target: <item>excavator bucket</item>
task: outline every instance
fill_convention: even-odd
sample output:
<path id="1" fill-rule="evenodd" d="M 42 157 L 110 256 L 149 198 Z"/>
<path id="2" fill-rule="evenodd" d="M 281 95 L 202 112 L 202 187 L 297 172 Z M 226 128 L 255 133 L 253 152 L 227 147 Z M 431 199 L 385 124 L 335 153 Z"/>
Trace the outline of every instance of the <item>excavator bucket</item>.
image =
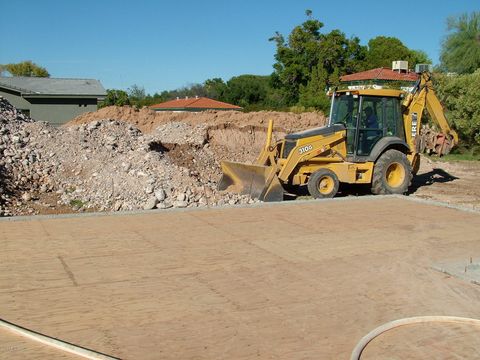
<path id="1" fill-rule="evenodd" d="M 223 161 L 221 164 L 223 174 L 218 185 L 218 190 L 226 190 L 244 195 L 248 194 L 253 198 L 268 202 L 273 201 L 283 201 L 284 190 L 276 174 L 274 166 L 266 166 Z"/>
<path id="2" fill-rule="evenodd" d="M 446 133 L 438 132 L 435 128 L 431 127 L 427 124 L 428 125 L 422 125 L 419 136 L 416 138 L 417 146 L 417 151 L 422 152 L 434 153 L 440 156 L 448 154 L 451 150 L 458 142 L 458 136 L 452 129 L 448 134 Z"/>

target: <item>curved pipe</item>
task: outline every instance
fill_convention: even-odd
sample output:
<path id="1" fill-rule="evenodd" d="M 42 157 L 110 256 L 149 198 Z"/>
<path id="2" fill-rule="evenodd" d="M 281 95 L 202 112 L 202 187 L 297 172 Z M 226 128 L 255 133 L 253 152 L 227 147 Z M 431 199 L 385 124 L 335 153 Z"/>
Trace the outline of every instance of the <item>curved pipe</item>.
<path id="1" fill-rule="evenodd" d="M 84 358 L 92 360 L 121 360 L 118 358 L 114 357 L 92 350 L 76 345 L 39 333 L 9 322 L 0 318 L 0 328 L 4 328 L 9 330 L 15 333 L 48 346 L 56 348 L 73 354 L 78 355 Z"/>
<path id="2" fill-rule="evenodd" d="M 480 326 L 480 320 L 471 318 L 458 317 L 452 316 L 420 316 L 416 317 L 413 317 L 401 319 L 389 322 L 376 328 L 362 338 L 355 347 L 351 355 L 350 360 L 359 360 L 363 351 L 369 342 L 381 334 L 394 328 L 406 325 L 416 324 L 420 323 L 437 322 L 447 322 L 460 323 L 472 325 Z"/>

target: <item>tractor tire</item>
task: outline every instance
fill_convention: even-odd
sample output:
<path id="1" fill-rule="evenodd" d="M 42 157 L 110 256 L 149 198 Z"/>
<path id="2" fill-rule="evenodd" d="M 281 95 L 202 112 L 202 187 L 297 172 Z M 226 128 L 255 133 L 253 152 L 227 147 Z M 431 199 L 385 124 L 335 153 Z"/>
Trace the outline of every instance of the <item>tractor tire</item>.
<path id="1" fill-rule="evenodd" d="M 382 154 L 375 164 L 373 173 L 371 190 L 373 194 L 379 195 L 394 194 L 403 194 L 407 192 L 413 176 L 412 172 L 412 168 L 405 154 L 397 150 L 391 149 Z"/>
<path id="2" fill-rule="evenodd" d="M 339 187 L 339 181 L 337 175 L 332 171 L 328 169 L 320 169 L 312 174 L 309 179 L 307 184 L 308 190 L 311 196 L 317 199 L 328 198 L 333 198 L 337 194 Z"/>

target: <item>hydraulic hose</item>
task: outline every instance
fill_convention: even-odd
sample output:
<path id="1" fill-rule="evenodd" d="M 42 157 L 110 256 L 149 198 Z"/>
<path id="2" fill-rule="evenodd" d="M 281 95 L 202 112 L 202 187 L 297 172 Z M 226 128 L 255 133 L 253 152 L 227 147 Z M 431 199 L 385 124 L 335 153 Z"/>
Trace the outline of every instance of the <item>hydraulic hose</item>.
<path id="1" fill-rule="evenodd" d="M 45 345 L 59 349 L 82 357 L 87 359 L 96 360 L 120 360 L 119 358 L 110 356 L 105 354 L 63 341 L 28 329 L 12 323 L 2 319 L 0 319 L 0 328 L 3 328 L 30 339 L 41 343 Z"/>
<path id="2" fill-rule="evenodd" d="M 376 328 L 362 338 L 355 347 L 351 355 L 350 360 L 360 360 L 361 355 L 368 343 L 381 334 L 394 328 L 406 325 L 416 324 L 420 323 L 439 322 L 449 322 L 467 324 L 471 325 L 480 326 L 480 320 L 471 318 L 458 317 L 452 316 L 420 316 L 416 317 L 413 317 L 401 319 L 389 322 Z"/>

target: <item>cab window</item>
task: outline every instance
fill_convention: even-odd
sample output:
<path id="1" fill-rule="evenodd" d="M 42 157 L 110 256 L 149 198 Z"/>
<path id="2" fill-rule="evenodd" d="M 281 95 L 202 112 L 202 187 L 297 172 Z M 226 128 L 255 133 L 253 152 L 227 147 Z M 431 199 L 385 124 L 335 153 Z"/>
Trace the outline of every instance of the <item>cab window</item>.
<path id="1" fill-rule="evenodd" d="M 347 151 L 348 154 L 353 154 L 354 152 L 357 119 L 359 107 L 359 97 L 357 96 L 343 94 L 335 98 L 331 116 L 331 124 L 342 124 L 346 127 L 347 137 L 346 141 Z"/>
<path id="2" fill-rule="evenodd" d="M 369 155 L 375 144 L 383 137 L 384 131 L 384 119 L 385 115 L 384 102 L 386 98 L 375 96 L 362 96 L 362 102 L 359 126 L 357 151 L 357 155 L 364 156 Z"/>

